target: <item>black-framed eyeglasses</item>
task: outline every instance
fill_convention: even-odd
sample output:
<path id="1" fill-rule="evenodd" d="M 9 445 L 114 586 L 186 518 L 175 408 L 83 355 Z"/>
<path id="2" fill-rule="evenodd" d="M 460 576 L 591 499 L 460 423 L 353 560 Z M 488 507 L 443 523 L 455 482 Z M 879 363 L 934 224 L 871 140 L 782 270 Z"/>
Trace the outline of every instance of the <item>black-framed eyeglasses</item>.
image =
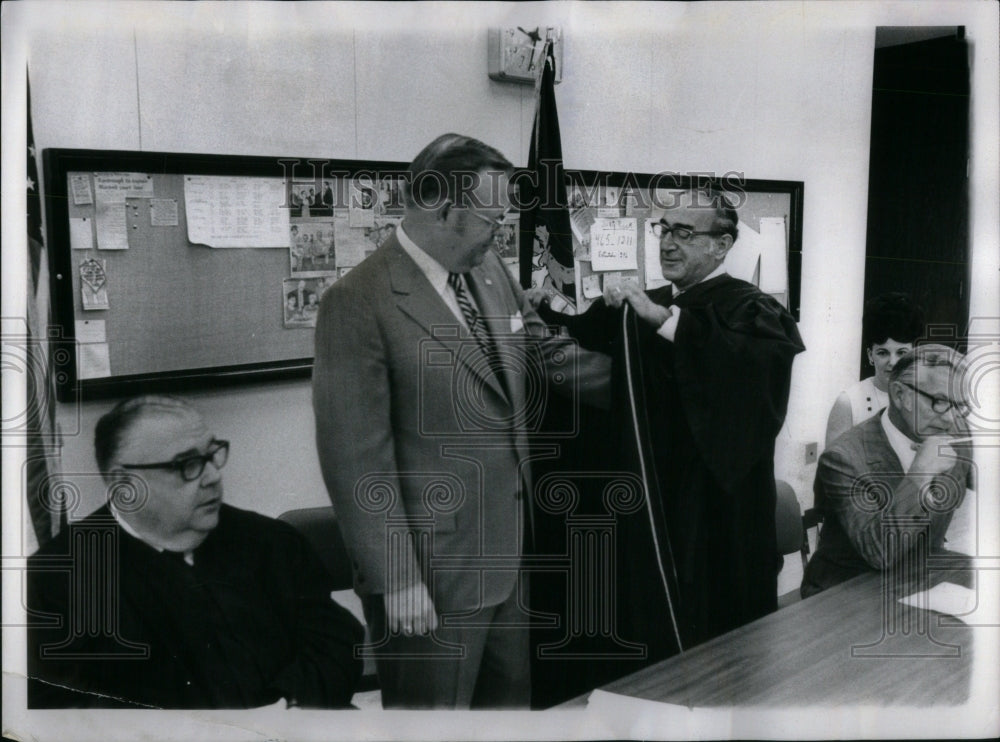
<path id="1" fill-rule="evenodd" d="M 657 239 L 662 239 L 671 233 L 675 241 L 679 244 L 685 245 L 689 244 L 693 237 L 702 235 L 719 236 L 727 233 L 716 230 L 706 231 L 698 231 L 679 226 L 673 226 L 663 221 L 659 221 L 652 224 L 651 228 L 654 235 Z"/>
<path id="2" fill-rule="evenodd" d="M 201 477 L 208 462 L 212 463 L 216 469 L 221 469 L 227 462 L 230 442 L 223 440 L 213 440 L 205 454 L 198 454 L 188 455 L 166 462 L 142 464 L 121 464 L 122 468 L 130 470 L 144 470 L 157 469 L 176 470 L 185 481 L 195 481 Z"/>
<path id="3" fill-rule="evenodd" d="M 955 401 L 944 397 L 940 397 L 927 393 L 908 383 L 900 380 L 899 383 L 911 389 L 921 395 L 930 400 L 932 410 L 936 413 L 943 414 L 954 408 L 956 413 L 960 416 L 964 417 L 969 414 L 971 407 L 967 401 Z"/>

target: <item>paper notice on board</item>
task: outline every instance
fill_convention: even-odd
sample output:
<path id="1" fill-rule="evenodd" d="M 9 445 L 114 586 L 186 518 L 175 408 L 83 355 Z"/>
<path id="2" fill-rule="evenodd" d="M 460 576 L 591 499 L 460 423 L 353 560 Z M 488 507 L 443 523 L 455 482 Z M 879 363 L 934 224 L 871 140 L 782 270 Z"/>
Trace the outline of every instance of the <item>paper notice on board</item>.
<path id="1" fill-rule="evenodd" d="M 635 218 L 624 218 L 610 219 L 598 218 L 590 228 L 591 236 L 590 245 L 592 269 L 596 271 L 633 270 L 638 269 L 637 260 L 637 226 Z"/>
<path id="2" fill-rule="evenodd" d="M 336 264 L 338 268 L 355 266 L 359 264 L 376 249 L 376 245 L 366 235 L 366 230 L 362 228 L 352 228 L 349 224 L 342 221 L 335 221 L 334 226 L 334 240 L 336 255 Z"/>
<path id="3" fill-rule="evenodd" d="M 143 173 L 111 172 L 109 173 L 94 173 L 94 183 L 97 202 L 106 204 L 117 203 L 123 204 L 127 198 L 153 198 L 153 181 L 151 176 Z"/>
<path id="4" fill-rule="evenodd" d="M 75 326 L 75 340 L 79 343 L 102 343 L 106 342 L 106 324 L 105 320 L 98 320 L 76 320 L 74 324 Z"/>
<path id="5" fill-rule="evenodd" d="M 111 376 L 109 349 L 108 343 L 82 343 L 78 345 L 79 352 L 78 365 L 80 380 L 99 378 L 106 378 Z"/>
<path id="6" fill-rule="evenodd" d="M 98 249 L 105 250 L 128 250 L 127 223 L 127 212 L 125 203 L 98 203 L 96 211 L 96 228 Z"/>
<path id="7" fill-rule="evenodd" d="M 588 299 L 597 299 L 602 293 L 599 274 L 591 274 L 582 277 L 582 292 L 584 297 Z"/>
<path id="8" fill-rule="evenodd" d="M 93 198 L 91 190 L 89 174 L 83 173 L 74 173 L 70 175 L 70 187 L 74 205 L 89 205 L 93 203 Z"/>
<path id="9" fill-rule="evenodd" d="M 645 219 L 644 252 L 644 263 L 645 289 L 650 290 L 668 285 L 669 281 L 663 277 L 660 259 L 660 240 L 653 234 L 652 225 L 656 223 L 658 219 Z"/>
<path id="10" fill-rule="evenodd" d="M 152 199 L 150 202 L 150 214 L 151 226 L 178 226 L 178 203 L 176 199 Z"/>
<path id="11" fill-rule="evenodd" d="M 634 273 L 613 272 L 602 273 L 603 279 L 603 289 L 607 289 L 616 287 L 626 283 L 632 283 L 638 285 L 639 281 L 638 275 Z"/>
<path id="12" fill-rule="evenodd" d="M 761 255 L 760 282 L 759 288 L 765 293 L 776 294 L 785 293 L 788 289 L 788 276 L 785 219 L 781 216 L 777 218 L 760 218 Z"/>
<path id="13" fill-rule="evenodd" d="M 186 175 L 184 179 L 184 195 L 188 237 L 191 242 L 217 248 L 287 248 L 289 244 L 289 209 L 286 204 L 286 192 L 284 180 L 279 178 Z"/>
<path id="14" fill-rule="evenodd" d="M 79 266 L 81 301 L 83 309 L 87 311 L 96 310 L 105 310 L 109 308 L 109 301 L 107 287 L 106 261 L 88 258 L 81 261 Z"/>
<path id="15" fill-rule="evenodd" d="M 84 217 L 74 217 L 69 219 L 70 227 L 70 245 L 72 250 L 85 250 L 94 248 L 94 242 L 92 224 L 91 219 Z"/>
<path id="16" fill-rule="evenodd" d="M 759 233 L 749 225 L 742 221 L 738 222 L 739 238 L 733 245 L 727 253 L 723 264 L 726 271 L 730 276 L 758 285 L 761 248 L 761 238 Z"/>
<path id="17" fill-rule="evenodd" d="M 352 180 L 350 184 L 349 223 L 351 227 L 374 227 L 375 205 L 377 201 L 377 194 L 373 185 L 363 180 Z"/>

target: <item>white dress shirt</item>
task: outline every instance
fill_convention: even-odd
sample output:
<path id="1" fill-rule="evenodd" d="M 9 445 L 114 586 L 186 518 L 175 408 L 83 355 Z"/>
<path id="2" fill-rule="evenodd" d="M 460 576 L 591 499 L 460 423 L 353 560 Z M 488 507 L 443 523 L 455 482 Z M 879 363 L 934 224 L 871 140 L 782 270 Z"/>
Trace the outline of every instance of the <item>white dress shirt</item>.
<path id="1" fill-rule="evenodd" d="M 889 411 L 887 407 L 881 418 L 881 423 L 890 445 L 900 462 L 904 472 L 909 472 L 916 455 L 916 443 L 899 430 L 892 422 L 889 417 Z"/>
<path id="2" fill-rule="evenodd" d="M 681 308 L 675 306 L 671 308 L 672 314 L 660 327 L 657 331 L 659 335 L 667 340 L 673 342 L 681 310 Z M 723 265 L 719 265 L 718 267 L 702 279 L 698 283 L 704 282 L 726 273 Z M 689 289 L 679 289 L 675 284 L 673 288 L 675 298 Z"/>
<path id="3" fill-rule="evenodd" d="M 469 329 L 454 292 L 448 283 L 449 273 L 442 265 L 412 241 L 405 232 L 401 223 L 396 227 L 395 234 L 402 248 L 416 264 L 435 290 L 457 319 L 465 329 Z M 466 296 L 478 313 L 479 309 L 464 277 L 460 275 L 460 279 L 465 289 Z"/>

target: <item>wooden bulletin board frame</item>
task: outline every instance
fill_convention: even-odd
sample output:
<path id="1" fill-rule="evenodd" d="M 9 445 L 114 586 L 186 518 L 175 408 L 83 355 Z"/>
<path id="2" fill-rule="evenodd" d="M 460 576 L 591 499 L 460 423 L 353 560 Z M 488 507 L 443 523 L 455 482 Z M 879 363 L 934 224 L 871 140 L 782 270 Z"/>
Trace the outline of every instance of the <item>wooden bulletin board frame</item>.
<path id="1" fill-rule="evenodd" d="M 290 329 L 282 321 L 282 301 L 290 273 L 288 247 L 240 249 L 207 247 L 188 242 L 181 176 L 278 177 L 291 184 L 366 178 L 376 183 L 405 175 L 407 163 L 294 157 L 269 157 L 89 150 L 47 149 L 43 154 L 47 227 L 53 307 L 60 340 L 75 345 L 77 319 L 105 319 L 111 358 L 111 376 L 80 380 L 76 353 L 56 380 L 59 400 L 93 399 L 306 377 L 312 369 L 312 330 Z M 130 201 L 125 211 L 136 216 L 129 225 L 129 250 L 72 250 L 69 218 L 83 213 L 70 192 L 69 173 L 142 173 L 152 176 L 154 195 L 179 201 L 179 223 L 174 227 L 151 227 L 151 216 Z M 721 181 L 664 173 L 654 175 L 600 171 L 566 170 L 568 187 L 630 189 L 681 189 L 709 183 L 732 193 L 738 205 L 768 202 L 769 195 L 781 197 L 787 230 L 788 308 L 798 320 L 801 282 L 802 222 L 804 186 L 802 182 L 746 179 L 730 174 Z M 80 294 L 79 261 L 86 254 L 107 261 L 109 310 L 83 311 Z M 133 347 L 152 356 L 154 367 L 135 373 L 119 371 L 133 359 L 124 349 Z"/>
<path id="2" fill-rule="evenodd" d="M 43 152 L 45 198 L 53 309 L 61 340 L 76 344 L 76 320 L 105 320 L 111 357 L 111 376 L 80 380 L 77 353 L 56 381 L 59 400 L 94 399 L 283 379 L 309 377 L 312 365 L 312 330 L 286 328 L 282 319 L 283 279 L 290 278 L 289 248 L 217 249 L 188 242 L 181 176 L 278 177 L 294 184 L 367 178 L 374 182 L 403 175 L 407 163 L 294 157 L 267 157 L 90 150 L 48 149 Z M 129 222 L 129 250 L 71 250 L 69 218 L 81 214 L 68 184 L 70 173 L 143 173 L 152 176 L 155 196 L 179 200 L 179 224 L 175 227 L 151 227 L 149 214 L 137 208 Z M 86 255 L 107 261 L 109 310 L 83 311 L 80 295 L 79 262 Z M 162 366 L 135 373 L 116 373 L 116 367 L 127 366 L 131 356 L 115 357 L 125 343 L 155 357 Z"/>

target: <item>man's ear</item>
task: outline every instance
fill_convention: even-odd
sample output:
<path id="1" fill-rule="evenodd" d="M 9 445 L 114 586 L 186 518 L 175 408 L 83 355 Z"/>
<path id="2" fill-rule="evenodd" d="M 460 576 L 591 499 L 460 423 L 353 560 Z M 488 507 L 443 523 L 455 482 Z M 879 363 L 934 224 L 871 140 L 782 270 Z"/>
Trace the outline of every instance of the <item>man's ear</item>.
<path id="1" fill-rule="evenodd" d="M 443 223 L 447 222 L 450 215 L 454 214 L 454 202 L 450 199 L 445 199 L 443 203 L 436 209 L 436 221 Z"/>
<path id="2" fill-rule="evenodd" d="M 890 403 L 899 409 L 909 411 L 909 405 L 907 404 L 906 395 L 907 388 L 901 381 L 889 381 L 889 389 Z"/>
<path id="3" fill-rule="evenodd" d="M 722 261 L 733 246 L 734 242 L 732 235 L 727 234 L 723 234 L 716 238 L 714 242 L 716 249 L 716 257 Z"/>

